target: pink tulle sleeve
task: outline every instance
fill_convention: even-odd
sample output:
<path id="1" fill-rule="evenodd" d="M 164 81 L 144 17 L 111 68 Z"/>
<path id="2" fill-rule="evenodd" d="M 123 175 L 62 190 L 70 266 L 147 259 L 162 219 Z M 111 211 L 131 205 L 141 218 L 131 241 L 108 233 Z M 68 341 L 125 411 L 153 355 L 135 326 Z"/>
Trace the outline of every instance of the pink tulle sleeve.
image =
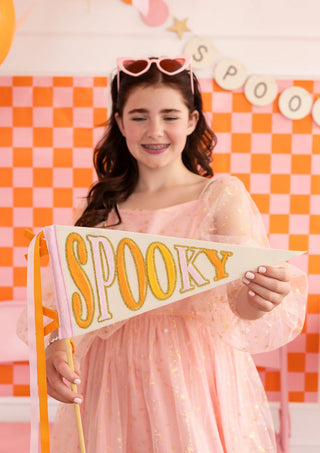
<path id="1" fill-rule="evenodd" d="M 241 319 L 236 313 L 234 309 L 242 288 L 244 284 L 239 280 L 223 286 L 219 291 L 218 302 L 213 304 L 214 327 L 220 337 L 234 347 L 252 353 L 263 352 L 278 348 L 294 339 L 300 332 L 304 324 L 307 296 L 307 277 L 305 273 L 295 266 L 288 264 L 291 275 L 291 291 L 281 304 L 272 311 L 257 320 L 251 320 Z M 202 225 L 202 238 L 210 241 L 233 243 L 250 246 L 269 247 L 269 244 L 261 216 L 255 204 L 241 181 L 235 177 L 221 177 L 214 191 L 207 194 L 209 204 L 213 206 L 209 211 Z"/>

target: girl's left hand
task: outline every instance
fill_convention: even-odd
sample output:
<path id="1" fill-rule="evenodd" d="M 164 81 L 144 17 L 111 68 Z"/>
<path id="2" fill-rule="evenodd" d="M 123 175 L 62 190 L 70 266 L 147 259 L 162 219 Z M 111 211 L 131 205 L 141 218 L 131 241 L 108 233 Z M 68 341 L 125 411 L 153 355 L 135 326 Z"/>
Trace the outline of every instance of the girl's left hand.
<path id="1" fill-rule="evenodd" d="M 290 275 L 288 267 L 284 264 L 280 266 L 260 266 L 257 272 L 249 271 L 246 273 L 242 280 L 248 289 L 248 301 L 252 307 L 263 312 L 270 312 L 277 306 L 280 304 L 290 291 L 291 287 L 290 282 Z"/>

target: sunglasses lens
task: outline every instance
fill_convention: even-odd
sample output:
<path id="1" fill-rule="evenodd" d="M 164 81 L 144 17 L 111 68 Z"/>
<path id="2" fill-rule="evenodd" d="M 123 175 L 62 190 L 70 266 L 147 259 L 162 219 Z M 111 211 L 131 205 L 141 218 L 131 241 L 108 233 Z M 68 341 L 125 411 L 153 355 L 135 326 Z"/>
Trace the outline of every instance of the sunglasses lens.
<path id="1" fill-rule="evenodd" d="M 170 73 L 173 73 L 183 68 L 185 64 L 185 60 L 181 59 L 164 59 L 159 62 L 161 68 L 166 71 Z"/>
<path id="2" fill-rule="evenodd" d="M 145 60 L 126 60 L 122 62 L 124 68 L 129 72 L 133 74 L 138 74 L 146 69 L 148 62 Z"/>

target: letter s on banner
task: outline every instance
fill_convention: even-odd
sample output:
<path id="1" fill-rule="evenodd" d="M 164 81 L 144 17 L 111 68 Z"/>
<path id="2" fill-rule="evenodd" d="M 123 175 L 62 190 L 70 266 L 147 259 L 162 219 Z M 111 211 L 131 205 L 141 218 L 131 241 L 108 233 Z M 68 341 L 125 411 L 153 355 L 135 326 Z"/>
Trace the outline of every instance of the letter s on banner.
<path id="1" fill-rule="evenodd" d="M 276 97 L 278 92 L 278 88 L 277 84 L 275 80 L 272 76 L 264 75 L 251 75 L 248 79 L 245 85 L 244 92 L 246 97 L 248 101 L 254 105 L 261 106 L 269 105 L 273 102 Z"/>
<path id="2" fill-rule="evenodd" d="M 211 41 L 205 38 L 201 37 L 192 37 L 187 43 L 184 49 L 184 55 L 192 55 L 192 69 L 203 69 L 208 68 L 212 66 L 217 57 L 218 52 L 216 48 Z"/>
<path id="3" fill-rule="evenodd" d="M 312 105 L 312 97 L 309 92 L 305 89 L 301 87 L 296 86 L 292 86 L 284 90 L 281 94 L 279 98 L 279 108 L 282 114 L 286 117 L 292 120 L 305 118 L 311 111 Z"/>
<path id="4" fill-rule="evenodd" d="M 217 63 L 215 68 L 214 75 L 217 84 L 222 88 L 226 90 L 232 90 L 240 88 L 244 83 L 247 77 L 247 73 L 246 69 L 242 63 L 234 59 L 224 59 Z"/>

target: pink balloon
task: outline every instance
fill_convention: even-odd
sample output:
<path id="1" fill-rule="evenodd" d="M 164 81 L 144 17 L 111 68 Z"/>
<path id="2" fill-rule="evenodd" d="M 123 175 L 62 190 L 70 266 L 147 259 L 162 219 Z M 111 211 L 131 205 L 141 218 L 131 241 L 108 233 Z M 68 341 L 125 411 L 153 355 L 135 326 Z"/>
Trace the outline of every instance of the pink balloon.
<path id="1" fill-rule="evenodd" d="M 147 25 L 154 26 L 158 26 L 163 24 L 167 19 L 169 15 L 169 9 L 165 1 L 163 0 L 149 0 L 149 10 L 147 15 L 143 15 L 141 14 L 142 19 Z"/>

